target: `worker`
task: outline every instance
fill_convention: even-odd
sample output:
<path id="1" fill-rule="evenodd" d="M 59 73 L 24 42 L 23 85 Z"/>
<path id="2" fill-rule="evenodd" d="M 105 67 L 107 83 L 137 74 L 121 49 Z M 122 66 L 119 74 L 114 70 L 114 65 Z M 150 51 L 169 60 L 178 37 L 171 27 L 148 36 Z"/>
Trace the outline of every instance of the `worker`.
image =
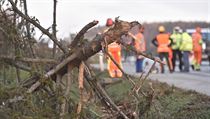
<path id="1" fill-rule="evenodd" d="M 202 45 L 203 41 L 202 40 L 201 29 L 202 28 L 198 27 L 196 29 L 196 33 L 195 31 L 192 35 L 193 42 L 193 46 L 194 58 L 195 62 L 194 67 L 196 71 L 200 71 L 200 67 L 202 58 Z"/>
<path id="2" fill-rule="evenodd" d="M 121 54 L 121 48 L 120 43 L 119 45 L 116 41 L 108 45 L 108 52 L 116 62 L 117 63 L 119 64 L 122 69 Z M 122 72 L 120 70 L 111 59 L 112 58 L 108 58 L 108 66 L 107 64 L 108 68 L 107 67 L 110 77 L 115 78 L 123 77 L 122 76 Z M 109 28 L 113 26 L 114 25 L 114 21 L 113 23 L 112 19 L 108 18 L 106 24 L 107 27 Z M 104 31 L 105 32 L 107 29 Z"/>
<path id="3" fill-rule="evenodd" d="M 180 28 L 181 27 L 177 26 L 175 27 L 174 27 L 172 35 L 170 36 L 171 44 L 172 42 L 171 46 L 173 54 L 172 60 L 173 70 L 174 71 L 175 71 L 176 63 L 177 56 L 179 59 L 179 70 L 182 71 L 182 54 L 179 48 L 180 48 L 181 38 L 182 40 L 181 35 L 179 32 Z"/>
<path id="4" fill-rule="evenodd" d="M 180 46 L 180 51 L 183 52 L 183 60 L 184 70 L 183 68 L 182 72 L 189 72 L 190 63 L 189 60 L 190 52 L 191 54 L 193 47 L 193 43 L 192 38 L 186 31 L 182 33 L 182 38 Z"/>
<path id="5" fill-rule="evenodd" d="M 144 58 L 143 56 L 138 54 L 138 52 L 142 52 L 142 53 L 146 51 L 146 44 L 143 33 L 144 33 L 144 28 L 143 26 L 139 26 L 138 29 L 138 33 L 135 35 L 134 35 L 131 33 L 130 32 L 128 33 L 130 37 L 131 36 L 134 40 L 134 46 L 137 52 L 136 57 L 136 73 L 140 73 L 143 72 L 143 62 Z"/>
<path id="6" fill-rule="evenodd" d="M 108 50 L 109 54 L 113 57 L 116 62 L 116 64 L 117 62 L 122 69 L 121 54 L 121 48 L 120 44 L 119 44 L 115 42 L 112 43 L 108 45 Z M 109 57 L 108 59 L 108 70 L 110 77 L 115 78 L 123 77 L 122 76 L 122 72 L 120 70 Z"/>
<path id="7" fill-rule="evenodd" d="M 168 67 L 170 72 L 172 73 L 172 66 L 169 64 L 171 64 L 169 60 L 169 52 L 170 48 L 168 47 L 172 44 L 171 43 L 169 39 L 170 35 L 167 33 L 165 33 L 165 27 L 163 26 L 159 26 L 158 30 L 159 32 L 159 33 L 152 41 L 153 44 L 157 47 L 157 51 L 162 62 L 164 58 L 166 59 Z M 164 67 L 162 63 L 161 66 L 161 73 L 162 73 L 166 72 L 164 71 Z"/>

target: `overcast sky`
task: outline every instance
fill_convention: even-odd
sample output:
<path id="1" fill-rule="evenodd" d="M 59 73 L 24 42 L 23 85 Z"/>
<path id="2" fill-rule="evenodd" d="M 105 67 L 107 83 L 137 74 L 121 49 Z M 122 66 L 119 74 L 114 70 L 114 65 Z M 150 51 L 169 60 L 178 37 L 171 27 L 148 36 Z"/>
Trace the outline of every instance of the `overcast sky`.
<path id="1" fill-rule="evenodd" d="M 206 21 L 210 22 L 210 0 L 58 0 L 57 7 L 57 22 L 58 36 L 62 38 L 69 36 L 69 32 L 77 32 L 85 25 L 90 22 L 94 20 L 99 20 L 99 25 L 104 25 L 107 18 L 114 18 L 120 15 L 120 19 L 132 21 L 133 20 L 137 20 L 141 22 L 164 21 L 175 21 L 179 20 L 184 21 Z M 52 24 L 53 4 L 53 0 L 27 0 L 28 4 L 28 10 L 30 16 L 36 16 L 44 27 L 47 28 Z"/>

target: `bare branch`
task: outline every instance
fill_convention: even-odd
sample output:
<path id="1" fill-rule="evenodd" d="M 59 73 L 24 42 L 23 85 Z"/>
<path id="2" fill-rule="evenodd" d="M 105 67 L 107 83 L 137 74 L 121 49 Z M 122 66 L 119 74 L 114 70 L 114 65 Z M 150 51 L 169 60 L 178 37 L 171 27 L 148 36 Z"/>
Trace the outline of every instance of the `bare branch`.
<path id="1" fill-rule="evenodd" d="M 150 68 L 148 72 L 142 81 L 142 82 L 138 87 L 138 82 L 136 86 L 137 87 L 136 90 L 138 93 L 139 91 L 147 78 L 151 72 L 156 63 L 156 60 Z"/>
<path id="2" fill-rule="evenodd" d="M 157 62 L 161 64 L 164 64 L 165 66 L 165 62 L 163 62 L 159 59 L 155 58 L 151 56 L 149 56 L 146 54 L 142 52 L 137 51 L 139 52 L 137 52 L 135 48 L 131 47 L 128 47 L 130 46 L 122 42 L 119 43 L 121 44 L 126 48 L 134 52 L 139 55 L 141 55 L 147 58 Z"/>
<path id="3" fill-rule="evenodd" d="M 45 74 L 43 80 L 45 80 L 52 76 L 53 75 L 57 72 L 67 64 L 69 63 L 67 62 L 69 62 L 76 58 L 76 54 L 74 54 L 70 56 L 63 60 L 62 62 L 52 69 Z M 36 83 L 29 88 L 27 92 L 30 93 L 32 92 L 42 84 L 40 83 L 42 82 L 38 81 Z"/>
<path id="4" fill-rule="evenodd" d="M 31 52 L 32 57 L 36 58 L 36 54 L 34 50 L 32 45 L 33 45 L 32 41 L 31 43 L 32 39 L 30 31 L 30 25 L 28 21 L 26 19 L 26 25 L 25 23 L 27 35 L 29 42 L 28 40 L 30 50 Z M 23 0 L 24 7 L 25 15 L 28 16 L 27 4 L 26 0 Z"/>
<path id="5" fill-rule="evenodd" d="M 54 36 L 50 33 L 49 33 L 47 29 L 43 28 L 40 24 L 35 21 L 28 16 L 24 15 L 15 5 L 15 4 L 12 0 L 8 0 L 11 4 L 14 11 L 15 12 L 23 18 L 35 26 L 45 34 L 57 45 L 58 45 L 58 46 L 66 55 L 68 53 L 68 49 L 57 40 L 55 36 Z"/>
<path id="6" fill-rule="evenodd" d="M 25 62 L 40 63 L 48 63 L 55 64 L 58 62 L 52 59 L 43 59 L 35 58 L 37 59 L 31 58 L 19 57 L 5 56 L 0 55 L 0 60 L 3 59 L 4 60 L 19 61 Z"/>
<path id="7" fill-rule="evenodd" d="M 73 47 L 75 47 L 80 40 L 81 37 L 91 28 L 97 24 L 98 24 L 98 21 L 93 20 L 95 21 L 91 22 L 84 27 L 82 29 L 76 36 L 72 42 L 68 47 L 70 48 L 68 49 L 73 49 Z"/>
<path id="8" fill-rule="evenodd" d="M 102 87 L 97 81 L 98 80 L 93 80 L 97 78 L 96 77 L 93 72 L 90 68 L 88 64 L 86 62 L 85 65 L 89 71 L 85 70 L 85 78 L 86 78 L 88 82 L 94 90 L 99 97 L 100 98 L 101 98 L 102 105 L 103 104 L 105 104 L 105 106 L 110 107 L 115 110 L 126 119 L 129 119 L 117 106 L 108 95 L 104 89 Z"/>
<path id="9" fill-rule="evenodd" d="M 57 0 L 52 0 L 54 1 L 53 8 L 53 23 L 52 28 L 53 32 L 53 36 L 57 39 L 56 32 L 56 10 Z M 56 45 L 57 44 L 53 43 L 53 59 L 55 57 L 56 49 Z"/>
<path id="10" fill-rule="evenodd" d="M 6 60 L 5 63 L 9 64 L 10 65 L 18 68 L 25 71 L 30 72 L 33 70 L 31 68 L 26 66 L 22 64 L 21 64 L 11 61 Z"/>

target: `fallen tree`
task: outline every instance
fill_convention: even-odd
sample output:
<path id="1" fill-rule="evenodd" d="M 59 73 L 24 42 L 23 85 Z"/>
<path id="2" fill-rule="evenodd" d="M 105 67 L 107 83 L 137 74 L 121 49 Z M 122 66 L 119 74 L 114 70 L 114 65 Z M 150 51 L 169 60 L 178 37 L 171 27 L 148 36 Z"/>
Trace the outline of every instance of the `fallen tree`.
<path id="1" fill-rule="evenodd" d="M 63 54 L 60 60 L 56 59 L 40 59 L 36 58 L 36 54 L 35 54 L 32 46 L 30 47 L 33 58 L 20 57 L 2 56 L 0 58 L 10 60 L 6 62 L 13 65 L 17 68 L 27 70 L 25 71 L 30 71 L 33 69 L 27 66 L 24 66 L 23 62 L 19 65 L 16 61 L 37 63 L 38 62 L 47 62 L 54 63 L 50 69 L 46 70 L 42 73 L 39 72 L 39 66 L 35 65 L 36 70 L 34 71 L 32 76 L 28 80 L 24 81 L 23 86 L 27 87 L 27 93 L 30 94 L 41 89 L 45 90 L 49 95 L 53 95 L 53 91 L 48 87 L 44 85 L 47 80 L 53 80 L 58 86 L 62 86 L 61 80 L 67 73 L 66 85 L 63 92 L 64 99 L 62 99 L 60 106 L 60 118 L 64 118 L 63 117 L 67 111 L 67 100 L 69 97 L 71 82 L 71 72 L 76 68 L 79 68 L 78 75 L 79 83 L 79 88 L 81 92 L 81 97 L 80 95 L 81 101 L 78 107 L 78 115 L 82 107 L 83 89 L 83 79 L 86 79 L 91 88 L 92 88 L 100 99 L 102 103 L 112 111 L 116 111 L 124 118 L 128 119 L 129 117 L 122 111 L 121 111 L 111 99 L 106 92 L 98 82 L 96 77 L 90 67 L 86 62 L 90 57 L 94 55 L 102 49 L 113 61 L 120 68 L 114 60 L 106 51 L 109 44 L 113 42 L 118 42 L 126 47 L 126 45 L 120 41 L 120 37 L 128 32 L 132 28 L 137 25 L 141 24 L 135 21 L 131 22 L 119 20 L 120 19 L 116 17 L 114 26 L 111 27 L 105 32 L 100 35 L 99 34 L 93 39 L 89 42 L 83 43 L 83 37 L 86 32 L 99 22 L 95 20 L 86 25 L 76 36 L 72 43 L 67 47 L 59 42 L 56 36 L 56 21 L 54 17 L 53 26 L 53 33 L 51 33 L 46 29 L 41 26 L 37 21 L 32 18 L 31 19 L 28 15 L 26 11 L 25 14 L 18 9 L 16 1 L 8 0 L 10 2 L 13 11 L 15 15 L 26 21 L 26 25 L 28 34 L 30 34 L 30 32 L 28 24 L 32 24 L 37 28 L 44 34 L 48 36 L 53 42 L 55 46 L 54 48 L 58 47 L 63 53 Z M 139 86 L 137 82 L 137 84 L 121 69 L 124 75 L 124 77 L 130 81 L 133 87 L 132 87 L 134 91 L 133 94 L 139 100 L 138 92 L 140 87 L 143 83 Z M 162 63 L 162 62 L 152 57 L 149 57 L 145 54 L 141 52 L 136 52 L 135 49 L 131 49 L 136 53 L 142 55 L 151 59 L 157 62 Z M 54 15 L 56 11 L 56 1 L 54 1 Z M 30 35 L 27 35 L 28 39 L 32 39 Z M 19 98 L 20 100 L 24 99 L 24 95 L 23 97 Z M 24 10 L 27 10 L 26 5 Z M 53 50 L 53 54 L 56 52 Z M 84 67 L 80 69 L 79 67 Z M 146 75 L 148 76 L 150 72 Z M 23 3 L 26 4 L 26 1 Z"/>

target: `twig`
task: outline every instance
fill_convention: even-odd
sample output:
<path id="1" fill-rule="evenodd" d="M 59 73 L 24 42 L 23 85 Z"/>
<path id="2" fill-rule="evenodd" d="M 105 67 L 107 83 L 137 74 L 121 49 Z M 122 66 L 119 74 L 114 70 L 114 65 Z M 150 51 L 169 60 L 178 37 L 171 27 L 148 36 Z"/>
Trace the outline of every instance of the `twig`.
<path id="1" fill-rule="evenodd" d="M 153 56 L 148 56 L 148 55 L 144 53 L 139 51 L 137 52 L 135 48 L 131 47 L 128 47 L 130 46 L 124 43 L 125 42 L 120 42 L 124 47 L 136 53 L 136 54 L 141 55 L 147 58 L 157 62 L 161 64 L 164 64 L 165 66 L 165 62 L 162 62 L 160 59 L 152 57 Z"/>
<path id="2" fill-rule="evenodd" d="M 156 62 L 155 60 L 153 64 L 146 75 L 142 81 L 142 83 L 138 86 L 139 85 L 135 86 L 139 88 L 136 89 L 137 94 L 138 93 L 145 81 L 151 72 L 156 63 Z M 138 83 L 137 82 L 137 84 L 138 84 Z"/>
<path id="3" fill-rule="evenodd" d="M 85 71 L 85 75 L 87 79 L 87 81 L 91 84 L 89 85 L 93 85 L 91 86 L 94 90 L 94 92 L 95 90 L 97 95 L 98 93 L 99 98 L 102 97 L 101 101 L 105 103 L 101 103 L 106 105 L 104 106 L 110 107 L 110 106 L 115 110 L 126 119 L 129 119 L 117 106 L 111 99 L 106 92 L 96 80 L 93 79 L 97 77 L 94 76 L 94 74 L 91 70 L 88 64 L 86 62 L 85 64 L 90 73 L 88 76 L 87 71 Z"/>
<path id="4" fill-rule="evenodd" d="M 66 55 L 68 53 L 68 49 L 57 40 L 56 37 L 55 37 L 50 33 L 49 33 L 47 29 L 44 28 L 38 23 L 34 20 L 29 17 L 30 16 L 25 15 L 16 7 L 14 2 L 12 0 L 8 0 L 11 4 L 14 11 L 16 13 L 29 22 L 35 26 L 41 31 L 49 37 Z"/>
<path id="5" fill-rule="evenodd" d="M 30 50 L 34 59 L 35 58 L 37 57 L 35 51 L 36 50 L 34 50 L 32 45 L 34 44 L 32 42 L 31 44 L 32 36 L 31 38 L 30 25 L 29 23 L 26 19 L 26 29 L 27 35 L 29 42 L 28 40 Z M 25 15 L 28 16 L 27 3 L 27 1 L 25 0 L 23 0 L 24 7 Z M 36 67 L 38 67 L 37 65 Z"/>

